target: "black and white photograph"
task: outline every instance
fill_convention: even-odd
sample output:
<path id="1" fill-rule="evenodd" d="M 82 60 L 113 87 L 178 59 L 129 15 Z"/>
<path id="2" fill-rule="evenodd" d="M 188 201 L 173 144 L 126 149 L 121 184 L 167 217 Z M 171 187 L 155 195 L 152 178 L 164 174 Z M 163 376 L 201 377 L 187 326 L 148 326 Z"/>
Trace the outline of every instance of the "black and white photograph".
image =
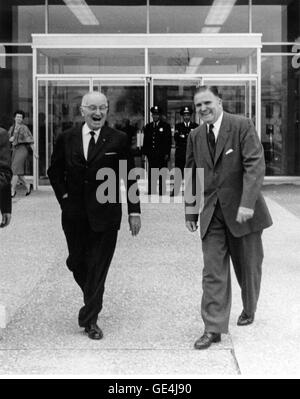
<path id="1" fill-rule="evenodd" d="M 297 380 L 300 376 L 300 0 L 0 0 L 0 379 L 96 380 L 103 383 L 102 392 L 110 396 L 138 397 L 189 396 L 196 392 L 200 380 Z"/>

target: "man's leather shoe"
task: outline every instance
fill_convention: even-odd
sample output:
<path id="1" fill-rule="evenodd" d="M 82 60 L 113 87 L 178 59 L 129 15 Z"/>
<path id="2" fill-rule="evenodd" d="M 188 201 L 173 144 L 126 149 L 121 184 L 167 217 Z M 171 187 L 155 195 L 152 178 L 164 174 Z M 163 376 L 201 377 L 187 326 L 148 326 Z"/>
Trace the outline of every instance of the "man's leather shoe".
<path id="1" fill-rule="evenodd" d="M 221 334 L 219 333 L 213 333 L 207 332 L 205 331 L 203 335 L 195 342 L 194 347 L 196 349 L 205 349 L 209 347 L 212 343 L 216 343 L 221 341 Z"/>
<path id="2" fill-rule="evenodd" d="M 26 196 L 30 195 L 33 189 L 33 184 L 30 183 L 29 188 L 26 192 L 25 195 Z"/>
<path id="3" fill-rule="evenodd" d="M 90 339 L 99 340 L 103 338 L 103 333 L 99 326 L 96 324 L 92 324 L 86 327 L 85 326 L 85 331 Z"/>
<path id="4" fill-rule="evenodd" d="M 241 314 L 238 319 L 237 324 L 239 326 L 245 326 L 253 323 L 254 319 L 254 314 L 250 315 L 247 315 L 244 310 L 243 310 Z"/>

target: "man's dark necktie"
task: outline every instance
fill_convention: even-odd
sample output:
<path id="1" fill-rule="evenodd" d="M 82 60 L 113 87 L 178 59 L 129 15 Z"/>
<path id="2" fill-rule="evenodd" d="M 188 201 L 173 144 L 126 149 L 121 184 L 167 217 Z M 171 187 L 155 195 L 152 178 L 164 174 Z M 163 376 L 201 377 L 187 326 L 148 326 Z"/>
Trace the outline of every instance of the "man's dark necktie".
<path id="1" fill-rule="evenodd" d="M 89 133 L 91 136 L 88 147 L 87 158 L 87 160 L 90 160 L 91 156 L 91 155 L 93 152 L 96 145 L 95 139 L 94 135 L 95 137 L 95 133 L 94 131 L 90 131 Z"/>
<path id="2" fill-rule="evenodd" d="M 209 126 L 208 138 L 210 151 L 213 159 L 214 159 L 215 155 L 215 149 L 216 145 L 215 140 L 215 136 L 213 130 L 214 126 L 215 125 L 211 124 Z"/>

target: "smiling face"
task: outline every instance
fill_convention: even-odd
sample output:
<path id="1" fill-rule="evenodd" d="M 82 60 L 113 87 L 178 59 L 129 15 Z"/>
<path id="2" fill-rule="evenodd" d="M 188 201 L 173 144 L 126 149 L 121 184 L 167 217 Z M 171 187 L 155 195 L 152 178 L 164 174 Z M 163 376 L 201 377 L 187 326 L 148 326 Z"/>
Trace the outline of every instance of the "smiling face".
<path id="1" fill-rule="evenodd" d="M 184 113 L 183 115 L 183 119 L 185 123 L 186 123 L 190 122 L 191 118 L 191 115 L 188 113 Z"/>
<path id="2" fill-rule="evenodd" d="M 22 124 L 23 120 L 23 115 L 18 113 L 16 114 L 14 120 L 15 118 L 15 123 L 18 124 Z"/>
<path id="3" fill-rule="evenodd" d="M 222 100 L 208 89 L 207 90 L 196 93 L 194 99 L 195 107 L 196 111 L 200 117 L 204 122 L 208 124 L 215 123 L 221 114 L 223 109 L 222 106 Z"/>
<path id="4" fill-rule="evenodd" d="M 81 113 L 85 121 L 90 129 L 95 131 L 101 128 L 104 124 L 106 120 L 108 111 L 108 104 L 107 99 L 105 95 L 99 92 L 92 92 L 85 95 L 82 99 L 81 109 Z"/>

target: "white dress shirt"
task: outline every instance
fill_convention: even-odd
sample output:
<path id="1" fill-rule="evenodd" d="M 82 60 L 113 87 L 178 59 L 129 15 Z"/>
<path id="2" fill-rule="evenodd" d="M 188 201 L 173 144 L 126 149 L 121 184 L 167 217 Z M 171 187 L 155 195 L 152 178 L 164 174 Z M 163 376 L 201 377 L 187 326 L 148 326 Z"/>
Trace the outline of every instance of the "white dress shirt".
<path id="1" fill-rule="evenodd" d="M 85 123 L 82 128 L 82 134 L 83 146 L 84 156 L 87 161 L 87 157 L 89 142 L 91 138 L 90 132 L 91 130 L 86 123 Z M 100 134 L 101 128 L 97 130 L 93 130 L 95 133 L 94 138 L 96 144 Z M 140 214 L 138 213 L 130 213 L 129 216 L 140 216 Z"/>
<path id="2" fill-rule="evenodd" d="M 217 142 L 217 140 L 219 133 L 220 128 L 222 121 L 223 115 L 223 111 L 215 123 L 213 123 L 214 127 L 213 128 L 213 132 L 215 136 L 215 142 Z M 207 128 L 208 130 L 206 131 L 209 131 L 209 125 L 212 123 L 208 124 L 207 123 Z"/>
<path id="3" fill-rule="evenodd" d="M 91 130 L 86 123 L 85 123 L 82 128 L 82 132 L 83 148 L 84 156 L 87 161 L 87 157 L 89 142 L 91 138 L 90 132 Z M 95 133 L 94 138 L 96 144 L 100 135 L 101 128 L 97 130 L 93 130 Z"/>

